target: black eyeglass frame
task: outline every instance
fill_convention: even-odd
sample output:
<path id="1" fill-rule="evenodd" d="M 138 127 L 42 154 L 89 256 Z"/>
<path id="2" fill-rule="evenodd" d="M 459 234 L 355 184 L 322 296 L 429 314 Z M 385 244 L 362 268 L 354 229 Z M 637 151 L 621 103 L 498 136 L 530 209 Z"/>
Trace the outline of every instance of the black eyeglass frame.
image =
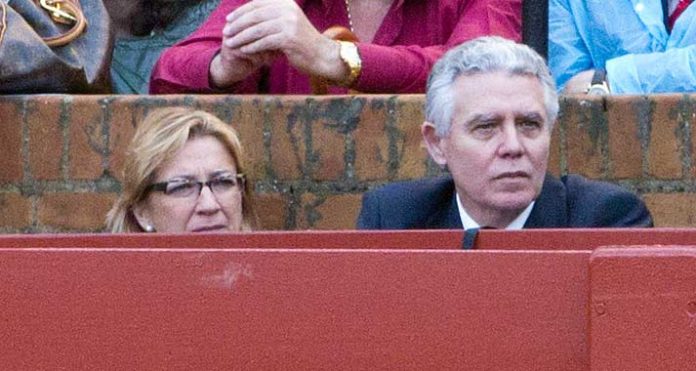
<path id="1" fill-rule="evenodd" d="M 172 195 L 167 192 L 167 188 L 171 183 L 194 184 L 198 186 L 198 192 L 196 196 L 200 196 L 201 193 L 204 187 L 208 187 L 213 194 L 216 194 L 211 185 L 216 182 L 228 177 L 227 176 L 214 178 L 206 181 L 187 180 L 183 181 L 169 181 L 150 184 L 144 189 L 144 194 L 154 191 L 161 192 L 167 195 Z M 237 187 L 244 193 L 246 186 L 246 174 L 238 173 L 231 176 L 238 182 Z M 182 198 L 189 197 L 189 195 L 179 197 Z"/>

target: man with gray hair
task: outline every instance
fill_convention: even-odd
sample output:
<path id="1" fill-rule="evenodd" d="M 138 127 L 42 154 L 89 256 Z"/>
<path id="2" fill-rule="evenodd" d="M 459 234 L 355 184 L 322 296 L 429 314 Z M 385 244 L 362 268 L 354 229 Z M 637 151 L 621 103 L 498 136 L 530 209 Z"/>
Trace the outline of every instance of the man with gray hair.
<path id="1" fill-rule="evenodd" d="M 557 179 L 546 173 L 551 133 L 559 108 L 555 85 L 543 58 L 527 46 L 498 37 L 482 37 L 464 43 L 446 53 L 435 65 L 429 77 L 426 96 L 426 120 L 420 128 L 429 154 L 437 164 L 450 170 L 448 176 L 392 184 L 365 194 L 362 208 L 357 224 L 360 229 L 467 229 L 485 227 L 502 229 L 591 227 L 651 227 L 652 223 L 650 213 L 639 198 L 621 187 L 607 183 L 589 180 L 577 175 L 570 175 Z"/>

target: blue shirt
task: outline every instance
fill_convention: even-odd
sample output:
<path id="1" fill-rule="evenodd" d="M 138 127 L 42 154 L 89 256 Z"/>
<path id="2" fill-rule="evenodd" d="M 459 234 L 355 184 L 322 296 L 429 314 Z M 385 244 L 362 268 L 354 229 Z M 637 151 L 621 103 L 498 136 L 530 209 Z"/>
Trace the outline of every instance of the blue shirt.
<path id="1" fill-rule="evenodd" d="M 641 94 L 671 92 L 696 92 L 696 3 L 692 3 L 677 20 L 671 34 L 666 31 L 661 0 L 549 0 L 549 64 L 559 90 L 563 89 L 568 80 L 578 73 L 590 69 L 606 67 L 611 92 L 621 94 Z"/>

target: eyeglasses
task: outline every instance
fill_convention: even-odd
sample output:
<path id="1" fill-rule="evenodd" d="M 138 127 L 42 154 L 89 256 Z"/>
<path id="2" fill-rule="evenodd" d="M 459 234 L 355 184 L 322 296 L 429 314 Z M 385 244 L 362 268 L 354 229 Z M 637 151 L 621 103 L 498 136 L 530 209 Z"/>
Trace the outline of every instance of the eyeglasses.
<path id="1" fill-rule="evenodd" d="M 145 189 L 145 193 L 152 191 L 162 192 L 166 195 L 178 198 L 185 198 L 200 195 L 204 186 L 208 186 L 214 195 L 218 196 L 222 196 L 238 188 L 243 190 L 245 183 L 245 174 L 230 174 L 228 175 L 219 176 L 207 181 L 181 180 L 176 180 L 151 184 Z"/>

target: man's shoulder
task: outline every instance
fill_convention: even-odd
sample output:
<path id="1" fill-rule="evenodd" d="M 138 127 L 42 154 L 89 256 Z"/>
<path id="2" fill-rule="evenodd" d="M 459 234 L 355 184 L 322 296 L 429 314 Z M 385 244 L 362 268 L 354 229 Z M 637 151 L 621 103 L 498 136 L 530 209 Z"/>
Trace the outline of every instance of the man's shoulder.
<path id="1" fill-rule="evenodd" d="M 618 185 L 604 181 L 589 179 L 583 176 L 575 174 L 571 174 L 560 177 L 560 180 L 566 188 L 567 192 L 570 197 L 610 197 L 616 195 L 623 195 L 632 197 L 636 197 L 632 192 Z"/>
<path id="2" fill-rule="evenodd" d="M 390 198 L 395 197 L 401 200 L 405 197 L 410 198 L 418 198 L 424 195 L 430 196 L 435 193 L 454 191 L 454 182 L 450 176 L 440 176 L 442 177 L 425 178 L 423 179 L 393 182 L 368 192 L 379 196 Z"/>
<path id="3" fill-rule="evenodd" d="M 454 182 L 450 176 L 441 177 L 391 183 L 374 190 L 365 193 L 362 207 L 357 224 L 360 229 L 400 229 L 423 228 L 442 228 L 450 224 L 449 213 L 455 191 Z"/>
<path id="4" fill-rule="evenodd" d="M 566 190 L 569 214 L 571 224 L 592 227 L 652 226 L 652 220 L 649 212 L 643 201 L 634 193 L 621 186 L 607 182 L 588 179 L 579 175 L 569 175 L 559 178 Z"/>

